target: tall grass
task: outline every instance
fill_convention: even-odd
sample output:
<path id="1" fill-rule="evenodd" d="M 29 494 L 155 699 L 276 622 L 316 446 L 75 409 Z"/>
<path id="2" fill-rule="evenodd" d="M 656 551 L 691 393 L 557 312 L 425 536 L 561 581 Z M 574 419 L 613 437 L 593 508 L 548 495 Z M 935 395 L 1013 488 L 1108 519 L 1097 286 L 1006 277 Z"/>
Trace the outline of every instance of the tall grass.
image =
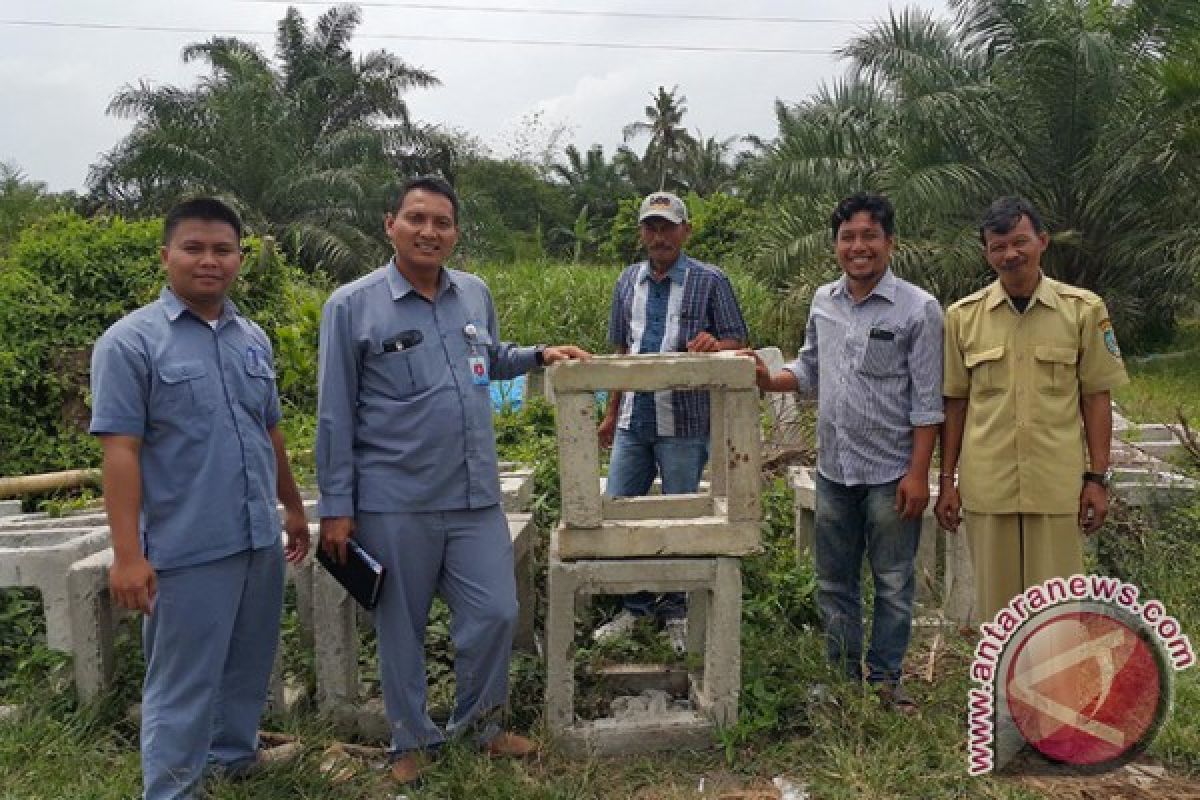
<path id="1" fill-rule="evenodd" d="M 513 264 L 476 264 L 468 267 L 489 285 L 496 305 L 502 337 L 508 341 L 524 343 L 574 343 L 596 353 L 613 352 L 607 341 L 607 335 L 613 288 L 622 268 L 531 262 Z M 775 345 L 790 353 L 796 351 L 803 332 L 804 317 L 798 319 L 778 294 L 747 273 L 730 272 L 730 278 L 750 331 L 751 344 L 755 346 Z"/>

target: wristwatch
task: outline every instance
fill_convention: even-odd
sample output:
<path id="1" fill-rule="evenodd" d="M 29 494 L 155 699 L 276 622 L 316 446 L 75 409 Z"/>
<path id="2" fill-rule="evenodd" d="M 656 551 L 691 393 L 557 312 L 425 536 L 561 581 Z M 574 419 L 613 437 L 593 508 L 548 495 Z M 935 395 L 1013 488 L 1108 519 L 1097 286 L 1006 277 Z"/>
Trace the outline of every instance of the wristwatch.
<path id="1" fill-rule="evenodd" d="M 534 352 L 535 358 L 535 362 L 538 367 L 545 368 L 545 355 L 546 345 L 537 345 Z"/>
<path id="2" fill-rule="evenodd" d="M 1111 467 L 1102 473 L 1087 471 L 1083 473 L 1082 477 L 1085 482 L 1089 481 L 1097 484 L 1107 489 L 1111 482 L 1113 472 Z"/>

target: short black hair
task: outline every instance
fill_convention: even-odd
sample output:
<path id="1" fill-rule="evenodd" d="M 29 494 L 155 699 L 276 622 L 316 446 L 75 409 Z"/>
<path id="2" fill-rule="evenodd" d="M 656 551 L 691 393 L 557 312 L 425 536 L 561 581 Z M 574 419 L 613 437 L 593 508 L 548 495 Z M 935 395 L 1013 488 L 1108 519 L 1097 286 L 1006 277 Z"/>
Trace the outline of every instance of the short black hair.
<path id="1" fill-rule="evenodd" d="M 446 180 L 440 176 L 431 174 L 414 177 L 407 180 L 395 191 L 389 199 L 389 213 L 399 210 L 408 194 L 415 190 L 424 190 L 446 197 L 451 203 L 455 225 L 457 226 L 459 219 L 460 201 L 452 185 Z"/>
<path id="2" fill-rule="evenodd" d="M 226 223 L 232 227 L 240 243 L 243 233 L 243 225 L 239 215 L 230 205 L 216 198 L 208 196 L 201 196 L 183 200 L 171 208 L 165 217 L 162 242 L 164 246 L 168 245 L 173 234 L 180 223 L 186 220 L 196 220 Z"/>
<path id="3" fill-rule="evenodd" d="M 1039 213 L 1029 201 L 1017 196 L 1010 196 L 997 199 L 988 208 L 984 214 L 979 229 L 980 241 L 986 244 L 985 233 L 1006 234 L 1013 230 L 1019 223 L 1022 216 L 1029 218 L 1035 233 L 1042 234 L 1045 229 Z"/>
<path id="4" fill-rule="evenodd" d="M 880 225 L 888 238 L 894 236 L 895 224 L 895 211 L 890 201 L 883 195 L 859 192 L 843 199 L 838 203 L 831 217 L 832 236 L 836 239 L 841 225 L 851 219 L 857 213 L 866 211 L 874 221 Z"/>

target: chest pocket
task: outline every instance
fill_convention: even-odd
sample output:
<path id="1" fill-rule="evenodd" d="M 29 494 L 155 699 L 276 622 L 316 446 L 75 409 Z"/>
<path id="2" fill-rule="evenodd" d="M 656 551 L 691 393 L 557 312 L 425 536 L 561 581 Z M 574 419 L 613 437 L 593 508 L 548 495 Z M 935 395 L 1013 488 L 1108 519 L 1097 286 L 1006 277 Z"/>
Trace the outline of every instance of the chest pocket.
<path id="1" fill-rule="evenodd" d="M 428 390 L 434 381 L 435 364 L 430 362 L 445 362 L 435 357 L 441 354 L 440 337 L 425 337 L 421 344 L 397 351 L 384 351 L 382 343 L 373 343 L 370 358 L 381 382 L 379 387 L 382 393 L 396 398 L 406 398 Z"/>
<path id="2" fill-rule="evenodd" d="M 275 377 L 274 371 L 261 352 L 249 351 L 245 354 L 244 365 L 243 392 L 240 399 L 244 407 L 255 413 L 263 413 L 269 395 L 271 384 Z"/>
<path id="3" fill-rule="evenodd" d="M 1076 366 L 1078 358 L 1078 351 L 1072 347 L 1049 346 L 1035 346 L 1034 351 L 1037 374 L 1037 389 L 1046 394 L 1062 395 L 1072 393 L 1078 381 Z"/>
<path id="4" fill-rule="evenodd" d="M 906 364 L 901 346 L 899 333 L 889 329 L 874 328 L 867 338 L 861 362 L 861 371 L 868 375 L 879 377 L 889 377 L 905 374 Z"/>
<path id="5" fill-rule="evenodd" d="M 161 407 L 164 412 L 188 412 L 195 413 L 212 411 L 215 406 L 214 395 L 208 378 L 206 365 L 201 360 L 160 365 L 158 372 L 161 394 L 155 404 Z"/>
<path id="6" fill-rule="evenodd" d="M 1001 346 L 989 349 L 966 354 L 964 360 L 964 365 L 970 372 L 971 395 L 987 396 L 1001 393 L 1008 384 L 1006 372 L 1007 362 L 1004 358 L 1006 347 Z"/>

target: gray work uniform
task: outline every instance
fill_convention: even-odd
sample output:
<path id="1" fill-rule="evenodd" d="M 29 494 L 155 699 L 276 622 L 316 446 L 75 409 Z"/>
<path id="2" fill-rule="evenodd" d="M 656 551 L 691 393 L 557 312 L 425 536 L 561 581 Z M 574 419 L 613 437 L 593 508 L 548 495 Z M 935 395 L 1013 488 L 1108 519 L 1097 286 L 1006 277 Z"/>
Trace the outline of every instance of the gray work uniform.
<path id="1" fill-rule="evenodd" d="M 512 378 L 536 366 L 536 349 L 500 343 L 491 295 L 479 277 L 443 268 L 433 302 L 424 297 L 390 263 L 335 291 L 323 309 L 320 348 L 318 422 L 316 451 L 321 517 L 355 517 L 357 541 L 391 572 L 375 613 L 384 697 L 395 753 L 439 745 L 445 737 L 425 711 L 424 632 L 434 592 L 441 594 L 452 610 L 457 690 L 456 707 L 448 727 L 451 734 L 475 725 L 480 742 L 499 731 L 484 715 L 506 703 L 508 666 L 516 609 L 511 542 L 502 508 L 488 379 Z"/>
<path id="2" fill-rule="evenodd" d="M 144 553 L 158 576 L 153 612 L 144 621 L 145 676 L 141 742 L 145 797 L 149 800 L 191 798 L 209 762 L 234 769 L 255 759 L 258 727 L 277 644 L 283 593 L 284 567 L 276 499 L 276 462 L 268 431 L 281 419 L 270 344 L 262 329 L 243 317 L 228 300 L 215 327 L 195 315 L 166 287 L 158 300 L 115 322 L 96 343 L 92 357 L 93 435 L 129 435 L 141 439 L 140 456 L 142 505 L 139 531 Z"/>

